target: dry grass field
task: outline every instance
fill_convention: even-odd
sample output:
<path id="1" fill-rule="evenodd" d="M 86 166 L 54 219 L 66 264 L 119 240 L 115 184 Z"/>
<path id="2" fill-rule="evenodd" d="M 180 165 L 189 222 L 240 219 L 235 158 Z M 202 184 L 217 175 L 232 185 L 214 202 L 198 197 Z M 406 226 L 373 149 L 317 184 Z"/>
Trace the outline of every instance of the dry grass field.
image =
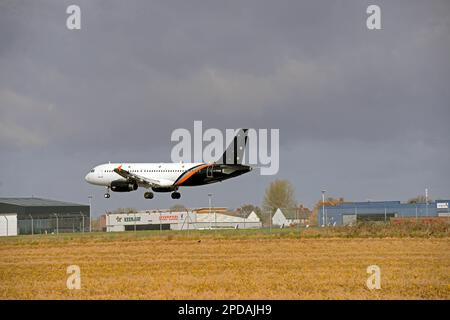
<path id="1" fill-rule="evenodd" d="M 198 232 L 185 236 L 174 236 L 170 233 L 131 232 L 120 234 L 60 235 L 56 236 L 24 236 L 0 240 L 0 299 L 339 299 L 450 299 L 450 237 L 418 238 L 305 238 L 276 236 L 262 233 L 236 238 Z M 374 263 L 381 268 L 381 289 L 371 291 L 366 288 L 367 273 L 366 268 Z M 70 290 L 66 289 L 67 267 L 74 264 L 81 268 L 81 290 Z"/>

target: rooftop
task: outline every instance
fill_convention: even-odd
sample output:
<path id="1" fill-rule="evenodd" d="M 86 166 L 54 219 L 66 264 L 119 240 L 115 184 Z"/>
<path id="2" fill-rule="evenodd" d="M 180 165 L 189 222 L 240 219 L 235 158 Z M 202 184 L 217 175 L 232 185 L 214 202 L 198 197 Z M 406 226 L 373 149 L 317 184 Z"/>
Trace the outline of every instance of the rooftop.
<path id="1" fill-rule="evenodd" d="M 40 198 L 32 197 L 28 197 L 30 198 L 0 198 L 0 204 L 7 204 L 25 207 L 48 206 L 86 206 L 86 204 L 80 204 L 68 202 L 59 201 L 55 200 Z"/>
<path id="2" fill-rule="evenodd" d="M 391 207 L 389 208 L 398 207 L 422 207 L 426 206 L 426 203 L 409 203 L 398 201 L 367 201 L 365 202 L 346 202 L 341 204 L 337 204 L 336 206 L 325 205 L 325 208 L 331 209 L 334 208 L 356 208 L 354 207 L 363 208 L 372 208 Z M 450 200 L 433 200 L 428 203 L 429 206 L 435 206 L 439 203 L 444 202 L 450 202 Z"/>
<path id="3" fill-rule="evenodd" d="M 302 219 L 309 218 L 310 214 L 311 216 L 311 211 L 308 209 L 304 207 L 301 207 L 297 208 L 280 208 L 281 211 L 285 218 L 290 219 Z"/>

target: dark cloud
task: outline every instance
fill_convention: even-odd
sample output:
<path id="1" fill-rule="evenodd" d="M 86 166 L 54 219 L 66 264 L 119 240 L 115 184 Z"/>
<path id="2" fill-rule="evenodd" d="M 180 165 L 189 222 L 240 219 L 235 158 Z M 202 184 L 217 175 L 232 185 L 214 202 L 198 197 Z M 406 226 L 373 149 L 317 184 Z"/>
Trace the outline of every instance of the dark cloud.
<path id="1" fill-rule="evenodd" d="M 205 127 L 231 128 L 236 127 L 280 128 L 281 146 L 281 176 L 290 178 L 297 186 L 299 199 L 311 205 L 322 185 L 332 185 L 336 193 L 357 199 L 363 197 L 362 189 L 373 198 L 406 198 L 421 191 L 425 185 L 435 188 L 440 197 L 448 194 L 449 182 L 441 177 L 450 157 L 448 145 L 450 112 L 448 84 L 450 79 L 450 6 L 448 1 L 377 1 L 382 10 L 382 31 L 368 31 L 365 26 L 367 1 L 256 1 L 77 1 L 82 10 L 82 31 L 70 31 L 65 28 L 65 9 L 73 1 L 3 1 L 0 5 L 0 155 L 2 181 L 6 181 L 1 190 L 9 194 L 44 192 L 49 197 L 65 197 L 83 201 L 93 189 L 82 180 L 85 171 L 95 164 L 107 161 L 168 161 L 170 154 L 170 132 L 179 127 L 192 128 L 194 120 L 203 120 Z M 260 202 L 264 185 L 271 177 L 252 176 L 210 187 L 219 193 L 224 204 L 238 205 L 242 202 Z M 207 189 L 187 190 L 192 205 L 198 205 Z M 139 195 L 116 196 L 131 205 L 137 202 L 144 207 Z M 243 199 L 229 187 L 242 185 L 250 194 Z M 58 181 L 49 181 L 50 172 L 58 174 Z M 168 205 L 170 201 L 162 200 L 161 206 Z"/>

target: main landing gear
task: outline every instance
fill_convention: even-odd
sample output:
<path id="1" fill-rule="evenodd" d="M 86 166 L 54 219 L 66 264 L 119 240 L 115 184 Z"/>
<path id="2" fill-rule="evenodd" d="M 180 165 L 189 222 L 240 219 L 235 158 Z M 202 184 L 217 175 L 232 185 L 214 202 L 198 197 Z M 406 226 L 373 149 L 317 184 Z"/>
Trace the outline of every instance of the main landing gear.
<path id="1" fill-rule="evenodd" d="M 172 199 L 179 199 L 181 198 L 181 194 L 178 192 L 173 192 L 171 195 Z"/>
<path id="2" fill-rule="evenodd" d="M 152 192 L 145 192 L 144 194 L 144 198 L 147 199 L 153 199 L 154 195 L 154 193 Z M 171 195 L 172 199 L 179 199 L 181 198 L 181 194 L 178 192 L 173 192 Z"/>
<path id="3" fill-rule="evenodd" d="M 152 199 L 154 196 L 153 192 L 145 192 L 144 194 L 144 198 L 147 199 Z"/>
<path id="4" fill-rule="evenodd" d="M 107 191 L 104 195 L 104 198 L 108 199 L 109 197 L 110 199 L 109 187 L 105 188 L 107 189 Z"/>

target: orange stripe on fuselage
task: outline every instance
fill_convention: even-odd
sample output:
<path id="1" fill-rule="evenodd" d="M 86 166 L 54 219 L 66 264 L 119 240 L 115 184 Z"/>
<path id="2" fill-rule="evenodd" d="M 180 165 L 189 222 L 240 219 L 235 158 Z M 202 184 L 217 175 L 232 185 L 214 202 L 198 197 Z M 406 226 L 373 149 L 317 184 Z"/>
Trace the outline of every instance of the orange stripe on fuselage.
<path id="1" fill-rule="evenodd" d="M 196 168 L 190 172 L 184 177 L 175 185 L 179 186 L 180 185 L 192 176 L 192 175 L 206 167 L 210 165 L 209 164 L 205 164 Z"/>

